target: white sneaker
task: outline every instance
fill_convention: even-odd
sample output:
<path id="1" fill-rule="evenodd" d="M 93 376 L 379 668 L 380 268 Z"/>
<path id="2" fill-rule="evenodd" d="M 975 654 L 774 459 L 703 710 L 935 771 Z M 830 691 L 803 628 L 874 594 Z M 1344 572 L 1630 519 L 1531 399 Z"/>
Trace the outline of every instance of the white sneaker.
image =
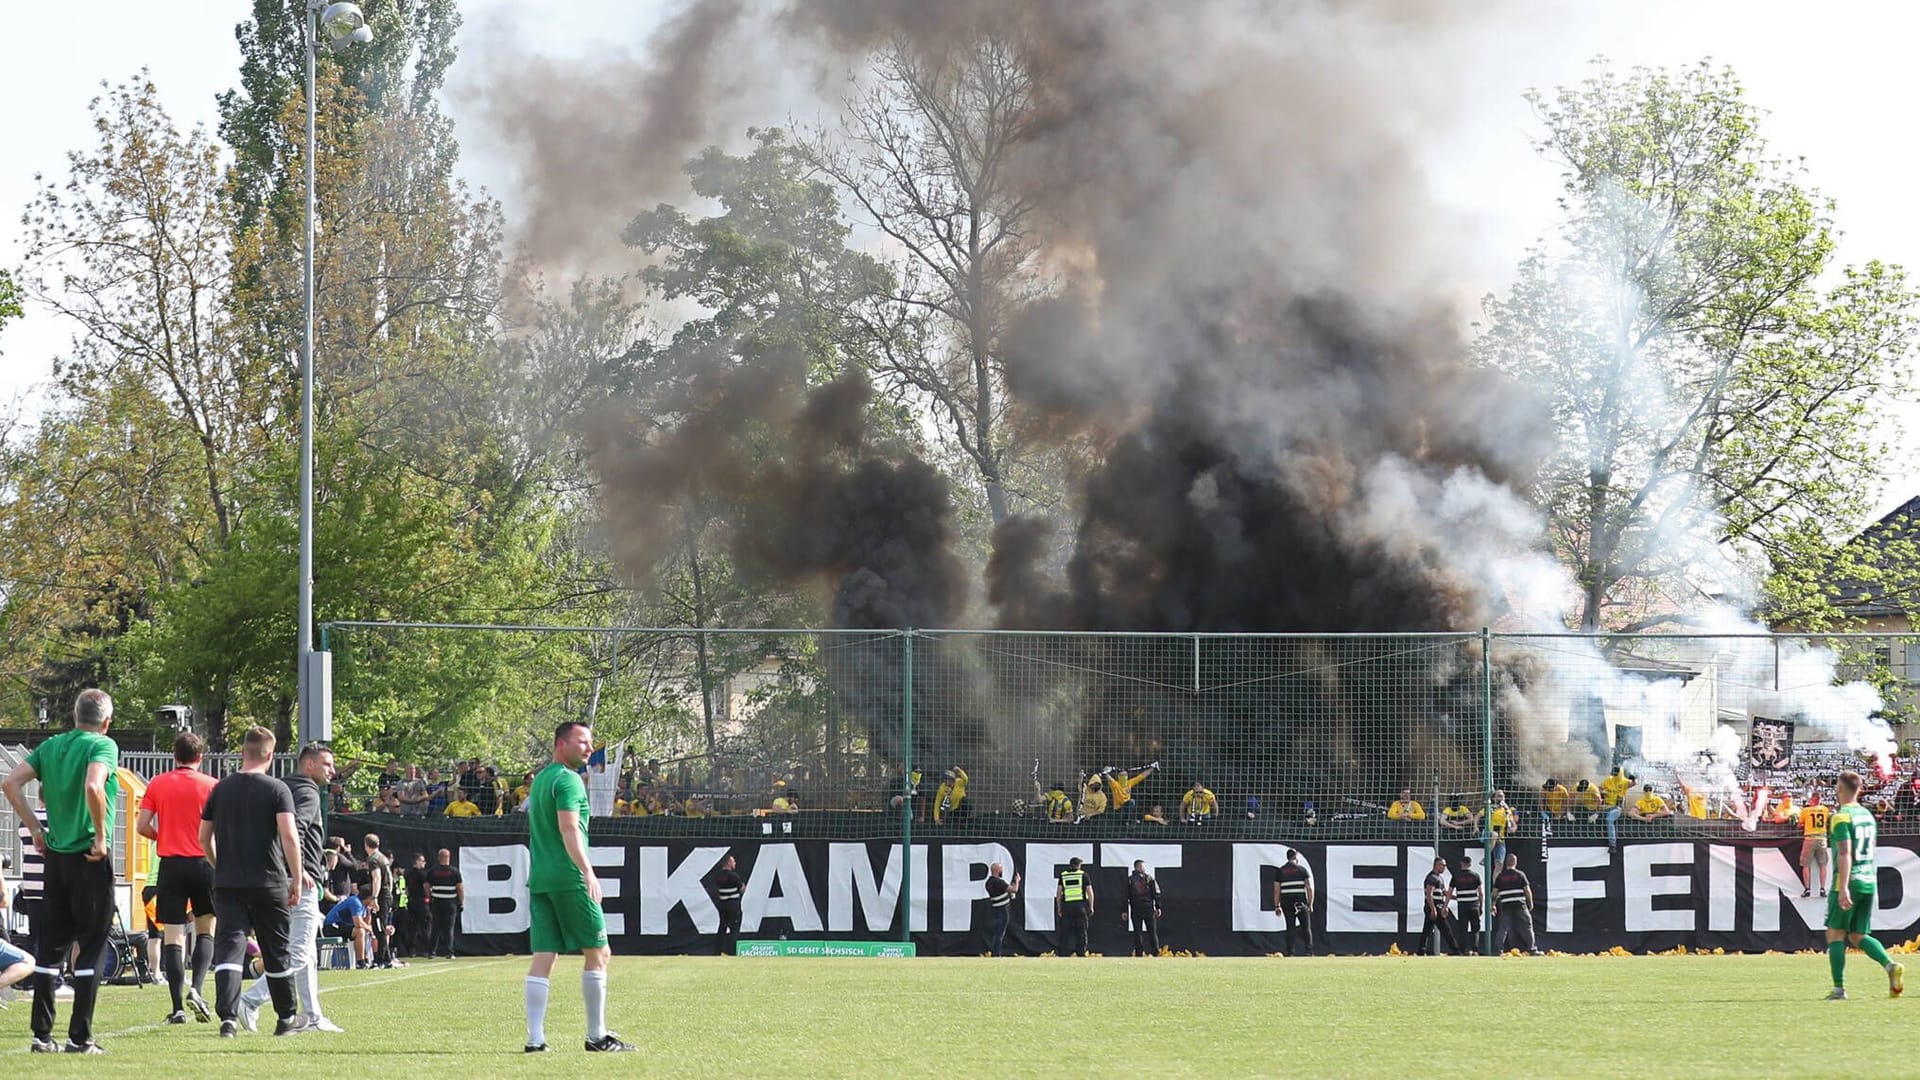
<path id="1" fill-rule="evenodd" d="M 340 1027 L 324 1016 L 315 1014 L 307 1014 L 309 1030 L 330 1033 L 343 1033 L 344 1029 Z"/>
<path id="2" fill-rule="evenodd" d="M 243 995 L 238 1001 L 239 1025 L 249 1032 L 256 1032 L 258 1015 L 260 1005 L 249 1003 Z"/>

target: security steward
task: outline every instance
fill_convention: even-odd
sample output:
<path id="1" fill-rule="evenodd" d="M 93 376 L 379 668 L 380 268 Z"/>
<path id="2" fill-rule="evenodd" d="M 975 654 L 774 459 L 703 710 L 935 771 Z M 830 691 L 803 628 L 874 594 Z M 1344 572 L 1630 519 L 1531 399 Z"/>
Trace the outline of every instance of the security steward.
<path id="1" fill-rule="evenodd" d="M 452 865 L 450 850 L 442 847 L 437 853 L 437 863 L 427 869 L 427 884 L 429 893 L 432 933 L 429 955 L 453 959 L 455 923 L 459 910 L 464 906 L 464 886 L 459 870 Z"/>
<path id="2" fill-rule="evenodd" d="M 1089 952 L 1089 925 L 1095 910 L 1095 897 L 1091 882 L 1080 857 L 1070 859 L 1069 867 L 1059 875 L 1056 894 L 1056 915 L 1061 927 L 1061 943 L 1059 951 L 1063 956 L 1087 956 Z"/>
<path id="3" fill-rule="evenodd" d="M 1135 860 L 1126 884 L 1127 919 L 1132 935 L 1132 956 L 1158 956 L 1161 948 L 1157 927 L 1157 920 L 1161 913 L 1160 901 L 1161 891 L 1156 879 L 1148 873 L 1144 860 Z"/>
<path id="4" fill-rule="evenodd" d="M 1274 907 L 1285 919 L 1284 945 L 1287 956 L 1309 955 L 1312 951 L 1311 914 L 1314 906 L 1315 894 L 1311 872 L 1300 862 L 1298 850 L 1287 849 L 1287 862 L 1278 869 L 1274 887 Z"/>
<path id="5" fill-rule="evenodd" d="M 1458 927 L 1463 942 L 1470 943 L 1480 935 L 1484 887 L 1480 876 L 1472 868 L 1472 859 L 1463 855 L 1457 862 L 1451 883 L 1456 902 Z"/>
<path id="6" fill-rule="evenodd" d="M 1431 871 L 1424 877 L 1424 920 L 1420 934 L 1418 955 L 1436 955 L 1434 935 L 1437 931 L 1444 939 L 1449 952 L 1458 955 L 1461 951 L 1460 944 L 1455 934 L 1448 902 L 1447 864 L 1443 857 L 1435 857 Z"/>
<path id="7" fill-rule="evenodd" d="M 719 917 L 719 925 L 716 937 L 716 955 L 728 955 L 736 951 L 742 919 L 742 901 L 745 883 L 737 872 L 735 858 L 728 854 L 721 861 L 719 870 L 711 878 L 709 886 Z"/>
<path id="8" fill-rule="evenodd" d="M 1516 941 L 1531 955 L 1541 955 L 1536 943 L 1532 917 L 1534 898 L 1528 877 L 1517 868 L 1517 856 L 1509 855 L 1493 883 L 1499 916 L 1496 933 L 1496 952 L 1504 953 L 1510 941 Z"/>

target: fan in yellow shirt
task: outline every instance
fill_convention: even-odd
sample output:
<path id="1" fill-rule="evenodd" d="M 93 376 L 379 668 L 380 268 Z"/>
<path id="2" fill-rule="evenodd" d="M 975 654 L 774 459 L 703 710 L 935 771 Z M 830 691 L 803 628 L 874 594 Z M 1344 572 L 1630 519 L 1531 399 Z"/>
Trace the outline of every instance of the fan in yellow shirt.
<path id="1" fill-rule="evenodd" d="M 1130 770 L 1109 766 L 1100 773 L 1107 787 L 1109 810 L 1118 811 L 1131 800 L 1133 790 L 1159 767 L 1158 761 L 1140 769 Z"/>
<path id="2" fill-rule="evenodd" d="M 1056 784 L 1044 793 L 1043 799 L 1047 820 L 1051 822 L 1062 823 L 1070 821 L 1073 816 L 1073 801 L 1066 791 L 1064 785 Z"/>
<path id="3" fill-rule="evenodd" d="M 1593 785 L 1590 780 L 1583 778 L 1578 781 L 1573 793 L 1574 805 L 1578 812 L 1593 815 L 1603 808 L 1603 794 L 1600 788 Z"/>
<path id="4" fill-rule="evenodd" d="M 1421 803 L 1413 799 L 1410 788 L 1403 787 L 1400 791 L 1398 799 L 1391 803 L 1387 811 L 1387 816 L 1390 820 L 1401 821 L 1426 821 L 1427 814 Z"/>
<path id="5" fill-rule="evenodd" d="M 1615 766 L 1609 775 L 1600 782 L 1604 806 L 1609 808 L 1621 805 L 1626 793 L 1630 790 L 1633 784 L 1633 777 L 1623 774 L 1621 767 Z"/>
<path id="6" fill-rule="evenodd" d="M 1629 816 L 1639 821 L 1651 821 L 1674 816 L 1674 811 L 1663 797 L 1655 793 L 1651 784 L 1643 785 L 1641 797 L 1627 810 Z"/>
<path id="7" fill-rule="evenodd" d="M 963 816 L 963 808 L 969 776 L 963 768 L 955 765 L 946 771 L 937 789 L 932 821 L 939 823 L 948 818 Z"/>
<path id="8" fill-rule="evenodd" d="M 1541 809 L 1549 818 L 1560 819 L 1567 817 L 1572 801 L 1572 796 L 1567 787 L 1556 779 L 1550 777 L 1542 784 L 1541 795 Z"/>
<path id="9" fill-rule="evenodd" d="M 447 806 L 444 812 L 445 817 L 463 818 L 476 817 L 480 815 L 479 807 L 469 799 L 464 790 L 457 785 L 452 788 L 452 800 Z"/>
<path id="10" fill-rule="evenodd" d="M 1195 781 L 1190 790 L 1183 795 L 1181 805 L 1181 815 L 1188 824 L 1205 824 L 1217 810 L 1217 800 L 1215 794 L 1200 781 Z"/>
<path id="11" fill-rule="evenodd" d="M 1100 775 L 1096 774 L 1087 779 L 1080 790 L 1076 823 L 1095 817 L 1106 812 L 1108 808 L 1108 801 Z"/>

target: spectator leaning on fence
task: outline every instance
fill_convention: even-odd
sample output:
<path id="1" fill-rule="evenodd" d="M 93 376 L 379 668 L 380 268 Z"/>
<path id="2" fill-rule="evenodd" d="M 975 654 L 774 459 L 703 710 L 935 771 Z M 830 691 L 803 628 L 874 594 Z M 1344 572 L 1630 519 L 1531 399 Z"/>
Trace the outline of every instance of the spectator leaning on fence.
<path id="1" fill-rule="evenodd" d="M 1466 802 L 1461 794 L 1455 793 L 1441 811 L 1441 824 L 1446 828 L 1457 831 L 1473 829 L 1479 816 Z"/>
<path id="2" fill-rule="evenodd" d="M 1550 777 L 1542 784 L 1541 795 L 1541 808 L 1544 815 L 1551 820 L 1569 819 L 1570 815 L 1569 810 L 1572 800 L 1571 793 L 1567 787 L 1556 779 Z"/>
<path id="3" fill-rule="evenodd" d="M 1586 816 L 1589 823 L 1595 821 L 1599 812 L 1603 807 L 1603 795 L 1600 789 L 1592 784 L 1590 780 L 1582 778 L 1578 781 L 1573 794 L 1574 806 L 1577 812 Z"/>
<path id="4" fill-rule="evenodd" d="M 946 770 L 937 789 L 933 817 L 935 824 L 947 819 L 963 817 L 967 812 L 964 807 L 969 777 L 964 768 L 956 765 Z"/>
<path id="5" fill-rule="evenodd" d="M 413 818 L 422 818 L 428 814 L 428 791 L 426 783 L 421 777 L 418 766 L 410 765 L 406 769 L 406 779 L 394 787 L 402 815 Z"/>
<path id="6" fill-rule="evenodd" d="M 1204 824 L 1211 819 L 1217 809 L 1217 799 L 1213 792 L 1201 781 L 1196 780 L 1182 798 L 1181 809 L 1183 820 L 1192 825 Z"/>
<path id="7" fill-rule="evenodd" d="M 1504 790 L 1497 789 L 1492 792 L 1492 799 L 1485 816 L 1486 827 L 1493 841 L 1493 861 L 1501 864 L 1505 859 L 1507 837 L 1518 823 L 1518 814 L 1507 802 Z"/>
<path id="8" fill-rule="evenodd" d="M 1079 823 L 1100 815 L 1106 812 L 1108 805 L 1104 787 L 1099 777 L 1096 775 L 1088 778 L 1081 788 L 1077 815 L 1074 822 Z"/>
<path id="9" fill-rule="evenodd" d="M 1426 810 L 1420 802 L 1414 799 L 1410 788 L 1404 786 L 1399 792 L 1399 797 L 1388 806 L 1387 816 L 1390 820 L 1415 822 L 1427 820 Z"/>

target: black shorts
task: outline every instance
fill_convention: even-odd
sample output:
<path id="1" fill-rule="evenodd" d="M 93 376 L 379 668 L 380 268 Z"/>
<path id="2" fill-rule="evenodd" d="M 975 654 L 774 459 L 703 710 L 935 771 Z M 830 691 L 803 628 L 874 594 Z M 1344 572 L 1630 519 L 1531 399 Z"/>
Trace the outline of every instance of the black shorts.
<path id="1" fill-rule="evenodd" d="M 83 853 L 47 853 L 43 896 L 36 906 L 33 918 L 33 928 L 36 946 L 45 955 L 62 955 L 69 944 L 84 943 L 96 938 L 103 944 L 115 913 L 113 891 L 115 879 L 112 858 L 89 862 Z"/>
<path id="2" fill-rule="evenodd" d="M 161 858 L 156 882 L 155 911 L 157 921 L 164 926 L 183 925 L 189 920 L 189 908 L 194 918 L 213 915 L 213 870 L 204 857 L 175 856 Z"/>

